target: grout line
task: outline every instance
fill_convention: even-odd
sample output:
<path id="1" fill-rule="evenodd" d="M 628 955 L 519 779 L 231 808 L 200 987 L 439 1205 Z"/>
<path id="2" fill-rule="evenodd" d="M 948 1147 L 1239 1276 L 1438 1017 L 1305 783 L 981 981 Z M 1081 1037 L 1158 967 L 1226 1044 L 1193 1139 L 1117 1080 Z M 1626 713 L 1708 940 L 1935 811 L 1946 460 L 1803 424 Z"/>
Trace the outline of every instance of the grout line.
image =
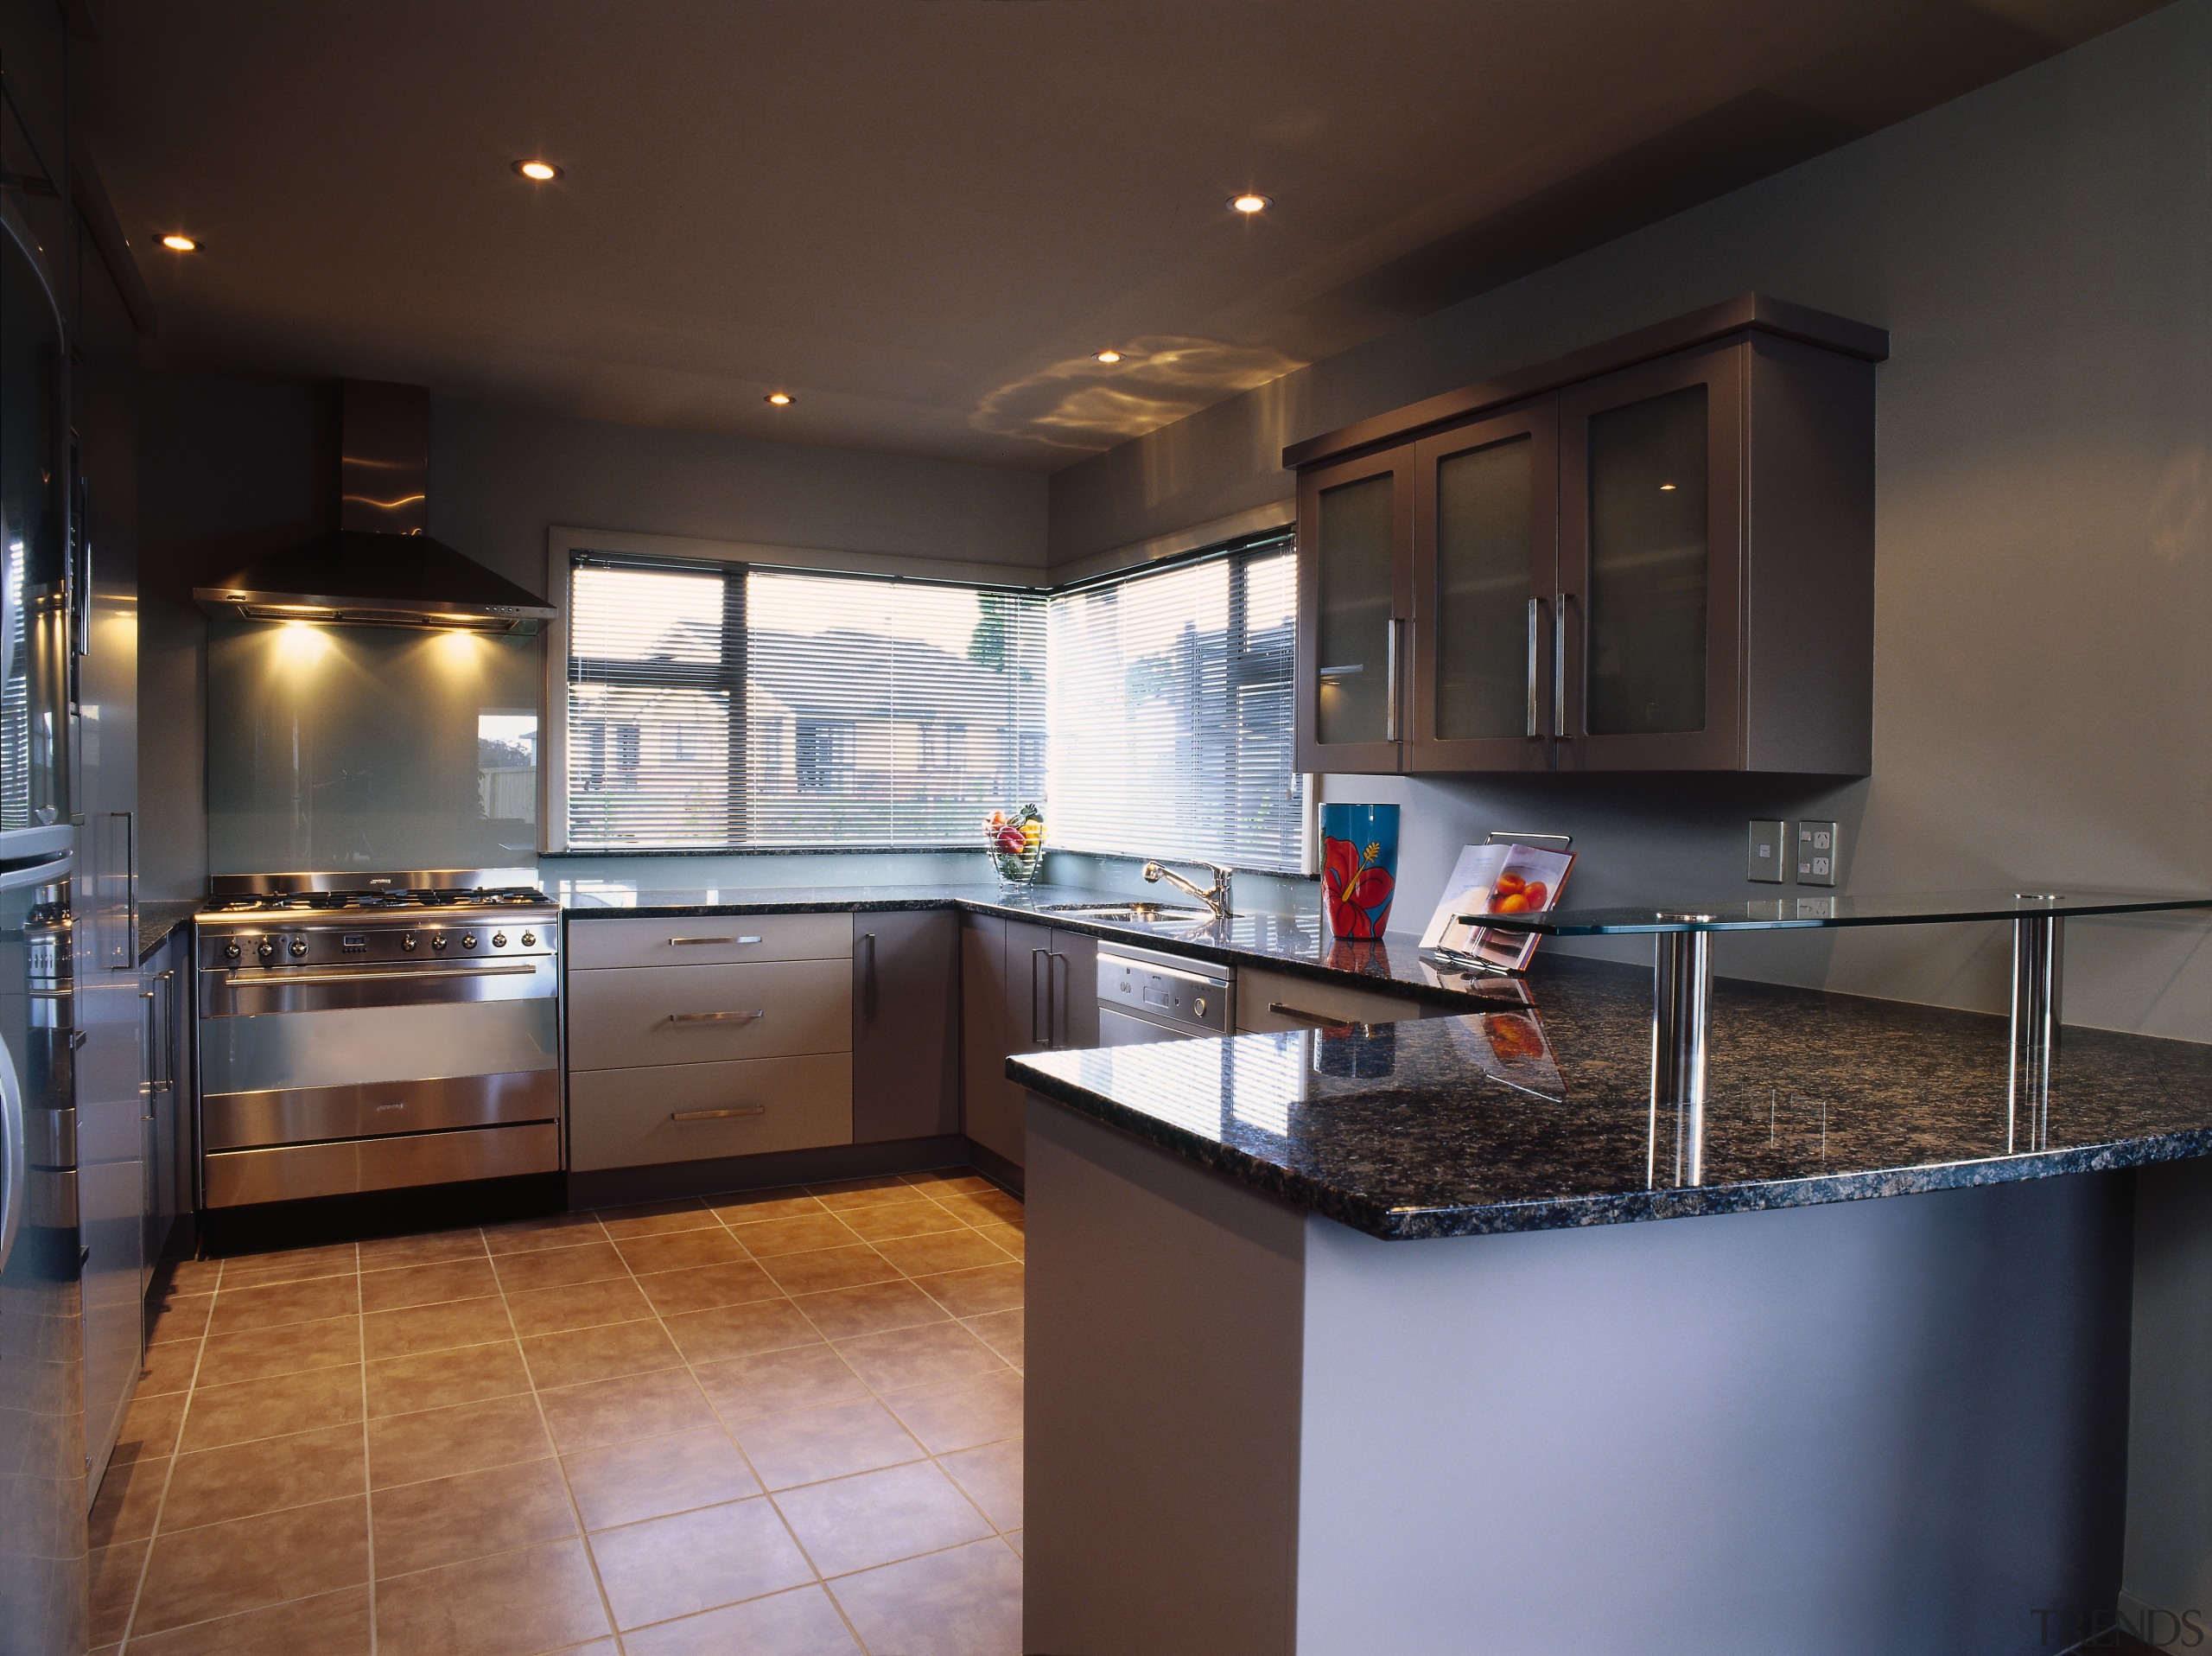
<path id="1" fill-rule="evenodd" d="M 146 1549 L 133 1591 L 130 1606 L 117 1643 L 117 1656 L 122 1656 L 130 1644 L 156 1544 L 162 1537 L 161 1523 L 181 1447 L 184 1430 L 190 1417 L 192 1402 L 197 1390 L 199 1368 L 212 1324 L 214 1304 L 222 1273 L 219 1267 L 216 1288 L 209 1292 L 209 1315 L 194 1342 L 192 1374 L 184 1390 L 176 1430 L 162 1473 L 162 1486 L 146 1539 Z M 102 1473 L 102 1483 L 112 1467 L 111 1451 L 110 1467 Z"/>
<path id="2" fill-rule="evenodd" d="M 359 1358 L 359 1369 L 361 1424 L 363 1513 L 365 1526 L 365 1591 L 368 1627 L 368 1656 L 378 1656 L 379 1640 L 373 1509 L 373 1478 L 370 1458 L 370 1407 L 367 1383 L 368 1357 L 366 1317 L 366 1296 L 362 1288 L 359 1245 L 355 1245 L 356 1327 Z"/>

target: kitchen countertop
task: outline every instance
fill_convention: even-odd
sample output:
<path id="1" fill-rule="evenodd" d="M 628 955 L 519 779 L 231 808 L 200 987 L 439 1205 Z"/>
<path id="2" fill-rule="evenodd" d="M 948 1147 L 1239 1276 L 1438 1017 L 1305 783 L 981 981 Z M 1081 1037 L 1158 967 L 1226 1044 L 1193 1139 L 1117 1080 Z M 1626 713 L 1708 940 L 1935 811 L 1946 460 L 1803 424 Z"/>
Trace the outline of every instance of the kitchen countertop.
<path id="1" fill-rule="evenodd" d="M 144 964 L 162 946 L 179 927 L 189 924 L 202 903 L 194 900 L 142 901 L 138 906 L 139 964 Z"/>
<path id="2" fill-rule="evenodd" d="M 721 914 L 899 910 L 950 907 L 1042 923 L 1096 937 L 1164 949 L 1221 964 L 1259 966 L 1325 981 L 1360 980 L 1364 987 L 1446 1007 L 1471 1010 L 1487 1004 L 1497 979 L 1457 971 L 1421 957 L 1416 934 L 1395 934 L 1372 941 L 1330 939 L 1317 912 L 1234 914 L 1226 920 L 1192 924 L 1102 921 L 1052 911 L 1053 904 L 1141 901 L 1187 901 L 1187 895 L 1162 884 L 1146 898 L 1067 885 L 1008 889 L 996 884 L 662 889 L 601 879 L 555 881 L 547 889 L 572 921 L 626 916 L 677 918 Z"/>
<path id="3" fill-rule="evenodd" d="M 1014 1056 L 1007 1073 L 1038 1093 L 1225 1175 L 1374 1236 L 1391 1240 L 1538 1230 L 1846 1201 L 2126 1167 L 2212 1153 L 2212 1046 L 2069 1027 L 2042 1136 L 2024 1119 L 2007 1135 L 2007 1022 L 2003 1017 L 1736 980 L 1716 982 L 1701 1183 L 1683 1176 L 1675 1123 L 1650 1121 L 1650 971 L 1641 967 L 1539 954 L 1526 984 L 1533 1006 L 1332 1033 L 1307 1031 Z"/>

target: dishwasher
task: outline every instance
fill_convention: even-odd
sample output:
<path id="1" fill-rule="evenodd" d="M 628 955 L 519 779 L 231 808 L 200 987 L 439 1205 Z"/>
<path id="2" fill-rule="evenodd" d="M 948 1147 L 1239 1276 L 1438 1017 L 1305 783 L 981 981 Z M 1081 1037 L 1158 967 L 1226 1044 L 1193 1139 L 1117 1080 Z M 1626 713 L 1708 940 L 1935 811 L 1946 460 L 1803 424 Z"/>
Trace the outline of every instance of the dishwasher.
<path id="1" fill-rule="evenodd" d="M 1233 1034 L 1234 970 L 1116 942 L 1102 942 L 1096 952 L 1100 1044 L 1105 1047 Z"/>

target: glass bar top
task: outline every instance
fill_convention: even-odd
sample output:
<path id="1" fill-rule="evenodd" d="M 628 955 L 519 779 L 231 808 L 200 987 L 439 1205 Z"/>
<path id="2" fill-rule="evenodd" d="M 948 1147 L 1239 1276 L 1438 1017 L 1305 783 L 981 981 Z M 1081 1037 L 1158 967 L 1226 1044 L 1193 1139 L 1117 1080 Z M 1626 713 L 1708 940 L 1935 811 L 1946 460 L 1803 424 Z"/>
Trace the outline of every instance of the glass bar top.
<path id="1" fill-rule="evenodd" d="M 1805 929 L 1979 920 L 2009 920 L 2037 915 L 2082 916 L 2212 909 L 2212 896 L 2178 896 L 2051 889 L 2041 891 L 2005 889 L 1892 895 L 1789 896 L 1720 903 L 1556 910 L 1544 913 L 1471 914 L 1462 918 L 1497 930 L 1553 936 Z"/>

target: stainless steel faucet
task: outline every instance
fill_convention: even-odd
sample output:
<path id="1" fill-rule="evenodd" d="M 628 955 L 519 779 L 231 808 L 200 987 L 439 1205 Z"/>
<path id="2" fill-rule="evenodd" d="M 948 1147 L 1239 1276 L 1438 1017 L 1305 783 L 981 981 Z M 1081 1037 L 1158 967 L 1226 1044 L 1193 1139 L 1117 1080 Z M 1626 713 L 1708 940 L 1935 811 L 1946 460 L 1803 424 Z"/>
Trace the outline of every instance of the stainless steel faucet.
<path id="1" fill-rule="evenodd" d="M 1223 865 L 1198 859 L 1190 859 L 1193 865 L 1207 868 L 1215 876 L 1211 889 L 1204 889 L 1156 861 L 1146 863 L 1141 876 L 1149 883 L 1156 883 L 1163 878 L 1205 903 L 1216 919 L 1226 919 L 1231 915 L 1230 890 L 1232 870 Z"/>

